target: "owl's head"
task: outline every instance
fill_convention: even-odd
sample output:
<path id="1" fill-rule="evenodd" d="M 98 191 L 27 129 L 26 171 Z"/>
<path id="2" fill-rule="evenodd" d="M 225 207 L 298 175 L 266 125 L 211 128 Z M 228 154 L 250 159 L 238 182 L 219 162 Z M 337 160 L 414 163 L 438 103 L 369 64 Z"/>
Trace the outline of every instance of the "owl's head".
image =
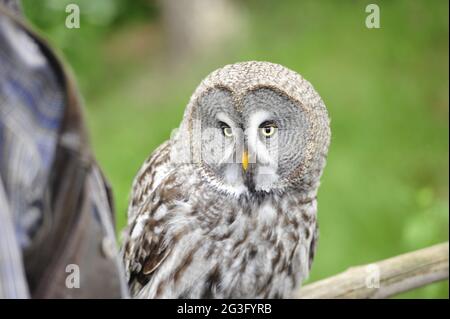
<path id="1" fill-rule="evenodd" d="M 176 138 L 178 142 L 183 144 L 184 156 L 196 166 L 207 182 L 223 191 L 234 194 L 282 192 L 289 188 L 310 191 L 316 189 L 325 163 L 330 137 L 329 121 L 325 105 L 310 83 L 294 72 L 280 65 L 266 62 L 251 61 L 226 66 L 213 72 L 201 83 L 192 96 Z"/>

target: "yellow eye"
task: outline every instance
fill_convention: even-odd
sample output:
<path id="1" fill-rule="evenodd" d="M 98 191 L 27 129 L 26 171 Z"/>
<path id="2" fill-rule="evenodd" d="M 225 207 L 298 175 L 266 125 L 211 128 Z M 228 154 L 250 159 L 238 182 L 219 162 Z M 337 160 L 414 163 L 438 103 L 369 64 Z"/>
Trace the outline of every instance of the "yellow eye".
<path id="1" fill-rule="evenodd" d="M 274 124 L 268 124 L 261 127 L 260 126 L 261 134 L 265 137 L 271 137 L 275 133 L 277 128 L 276 127 Z"/>
<path id="2" fill-rule="evenodd" d="M 233 135 L 232 129 L 229 127 L 223 127 L 222 130 L 223 130 L 223 134 L 227 137 L 232 137 Z"/>

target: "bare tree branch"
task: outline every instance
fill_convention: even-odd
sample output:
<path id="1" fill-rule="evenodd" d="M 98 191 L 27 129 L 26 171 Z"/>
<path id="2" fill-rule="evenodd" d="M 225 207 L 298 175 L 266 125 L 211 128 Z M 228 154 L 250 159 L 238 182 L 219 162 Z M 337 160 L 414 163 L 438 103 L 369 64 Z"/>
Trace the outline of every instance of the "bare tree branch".
<path id="1" fill-rule="evenodd" d="M 303 287 L 295 296 L 297 298 L 385 298 L 442 280 L 449 278 L 449 243 L 447 242 L 412 252 L 367 265 L 352 267 L 342 273 L 310 284 Z"/>

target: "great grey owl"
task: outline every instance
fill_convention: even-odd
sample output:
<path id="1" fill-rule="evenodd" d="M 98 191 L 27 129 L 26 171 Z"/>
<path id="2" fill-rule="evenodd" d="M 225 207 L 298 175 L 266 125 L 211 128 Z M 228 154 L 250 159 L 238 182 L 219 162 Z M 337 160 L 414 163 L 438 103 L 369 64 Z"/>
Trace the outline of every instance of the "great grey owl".
<path id="1" fill-rule="evenodd" d="M 311 84 L 296 73 L 278 64 L 251 61 L 228 65 L 211 73 L 198 87 L 190 99 L 179 129 L 146 160 L 134 180 L 123 249 L 123 256 L 132 296 L 139 298 L 281 298 L 290 297 L 293 290 L 298 288 L 309 272 L 314 255 L 318 234 L 316 218 L 319 180 L 325 164 L 330 138 L 329 118 L 324 103 Z"/>

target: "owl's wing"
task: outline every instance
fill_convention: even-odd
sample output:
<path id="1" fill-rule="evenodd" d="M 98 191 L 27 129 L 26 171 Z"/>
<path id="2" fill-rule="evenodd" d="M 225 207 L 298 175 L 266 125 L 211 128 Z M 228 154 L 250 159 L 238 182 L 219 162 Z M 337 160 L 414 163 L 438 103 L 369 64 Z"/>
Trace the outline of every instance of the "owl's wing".
<path id="1" fill-rule="evenodd" d="M 136 213 L 141 205 L 145 202 L 146 198 L 156 189 L 163 179 L 170 171 L 170 159 L 171 141 L 169 140 L 159 146 L 146 160 L 139 170 L 133 182 L 131 198 L 128 209 L 128 221 L 131 222 L 136 218 Z"/>
<path id="2" fill-rule="evenodd" d="M 186 227 L 175 227 L 168 230 L 168 218 L 172 217 L 180 212 L 191 211 L 192 207 L 182 199 L 186 192 L 181 182 L 177 179 L 178 175 L 178 170 L 172 169 L 168 173 L 145 199 L 136 208 L 134 220 L 130 222 L 127 232 L 127 237 L 124 241 L 123 255 L 124 259 L 126 272 L 131 294 L 135 296 L 149 283 L 158 268 L 170 254 L 174 246 L 186 232 Z"/>
<path id="3" fill-rule="evenodd" d="M 153 200 L 156 198 L 161 198 L 167 195 L 165 190 L 169 179 L 176 173 L 170 162 L 170 152 L 171 142 L 167 141 L 155 150 L 145 162 L 139 171 L 133 183 L 132 192 L 128 213 L 128 228 L 125 232 L 122 252 L 127 276 L 131 292 L 134 295 L 149 281 L 153 273 L 164 260 L 170 252 L 170 241 L 165 240 L 165 234 L 161 233 L 157 222 L 153 217 L 156 212 L 160 210 L 165 210 L 165 204 L 160 200 Z"/>
<path id="4" fill-rule="evenodd" d="M 126 273 L 131 294 L 136 295 L 141 289 L 145 285 L 149 282 L 153 273 L 163 262 L 170 252 L 170 243 L 165 240 L 165 235 L 158 232 L 157 223 L 151 216 L 156 209 L 159 209 L 151 204 L 152 200 L 148 198 L 137 212 L 138 216 L 129 226 L 129 237 L 125 239 L 124 244 L 123 255 Z"/>

